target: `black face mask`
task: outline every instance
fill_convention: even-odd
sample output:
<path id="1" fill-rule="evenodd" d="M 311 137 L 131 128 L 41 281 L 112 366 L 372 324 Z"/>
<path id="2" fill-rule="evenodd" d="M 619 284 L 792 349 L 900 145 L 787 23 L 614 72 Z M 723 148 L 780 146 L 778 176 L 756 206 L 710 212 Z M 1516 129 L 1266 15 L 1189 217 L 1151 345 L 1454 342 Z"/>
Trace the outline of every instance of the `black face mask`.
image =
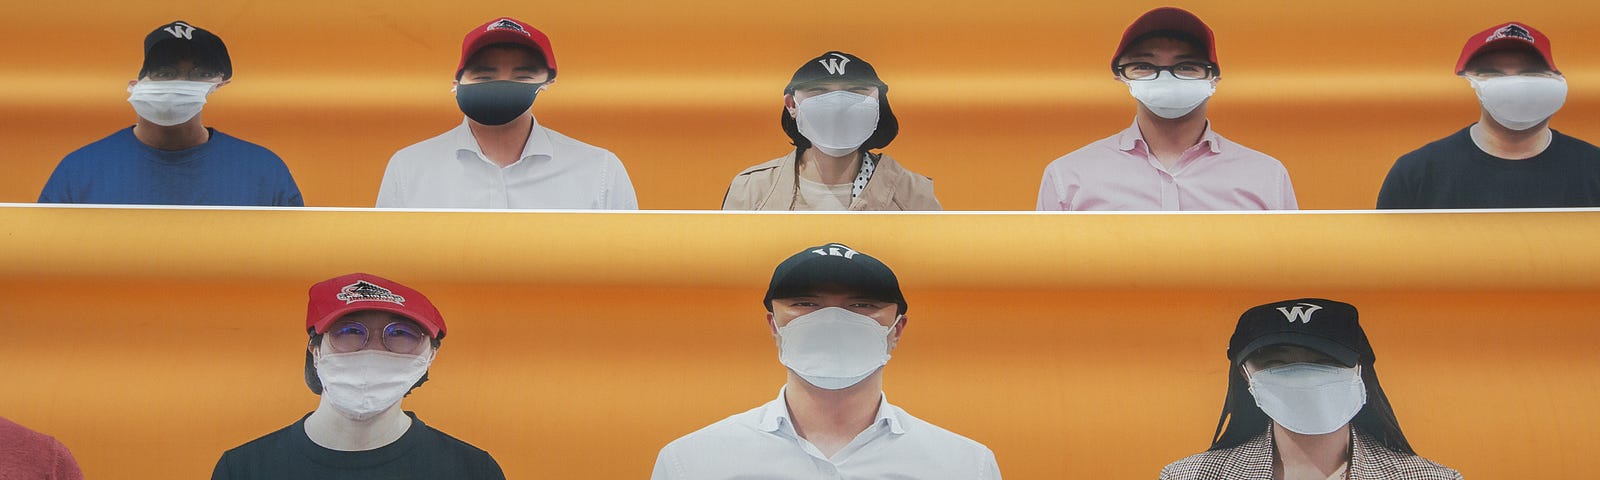
<path id="1" fill-rule="evenodd" d="M 500 80 L 480 83 L 456 85 L 456 95 L 459 108 L 468 117 L 480 124 L 498 126 L 511 122 L 530 109 L 543 83 L 527 83 L 505 80 Z"/>

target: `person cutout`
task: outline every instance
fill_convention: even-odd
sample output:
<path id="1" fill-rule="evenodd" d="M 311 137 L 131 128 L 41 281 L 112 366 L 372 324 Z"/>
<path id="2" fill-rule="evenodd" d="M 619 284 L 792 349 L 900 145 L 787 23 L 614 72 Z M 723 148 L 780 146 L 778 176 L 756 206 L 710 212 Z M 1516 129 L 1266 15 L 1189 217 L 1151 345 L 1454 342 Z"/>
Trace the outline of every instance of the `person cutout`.
<path id="1" fill-rule="evenodd" d="M 1227 348 L 1229 384 L 1217 428 L 1209 450 L 1166 465 L 1158 477 L 1163 480 L 1461 480 L 1460 473 L 1416 455 L 1401 429 L 1393 409 L 1378 380 L 1373 349 L 1359 323 L 1357 309 L 1349 304 L 1325 299 L 1305 298 L 1271 303 L 1250 308 L 1240 318 Z"/>
<path id="2" fill-rule="evenodd" d="M 144 40 L 144 60 L 137 79 L 128 82 L 129 101 L 137 115 L 136 124 L 70 153 L 59 163 L 41 191 L 38 203 L 258 206 L 304 206 L 302 196 L 286 165 L 275 153 L 204 125 L 202 111 L 210 96 L 232 82 L 233 68 L 225 43 L 212 32 L 178 21 L 155 28 Z"/>
<path id="3" fill-rule="evenodd" d="M 558 69 L 549 38 L 542 32 L 514 18 L 501 17 L 471 30 L 466 35 L 452 87 L 458 107 L 466 116 L 460 125 L 438 136 L 401 149 L 389 160 L 375 205 L 381 208 L 545 209 L 586 209 L 631 210 L 639 208 L 631 181 L 621 161 L 609 151 L 579 141 L 539 124 L 531 110 L 536 98 L 555 84 Z"/>
<path id="4" fill-rule="evenodd" d="M 886 154 L 869 152 L 887 146 L 898 134 L 899 125 L 887 99 L 888 87 L 878 76 L 872 65 L 851 54 L 832 50 L 801 65 L 784 90 L 784 106 L 779 122 L 796 149 L 784 156 L 746 169 L 735 176 L 724 196 L 722 210 L 810 210 L 823 211 L 942 210 L 933 192 L 932 180 L 907 169 Z"/>
<path id="5" fill-rule="evenodd" d="M 884 369 L 908 324 L 907 304 L 893 271 L 878 259 L 839 243 L 806 248 L 777 265 L 763 301 L 767 307 L 766 323 L 777 345 L 780 363 L 786 367 L 786 381 L 776 399 L 681 437 L 660 450 L 651 479 L 656 480 L 706 480 L 818 478 L 900 478 L 928 480 L 991 480 L 1001 478 L 994 455 L 986 446 L 914 417 L 888 402 L 882 390 Z"/>
<path id="6" fill-rule="evenodd" d="M 1136 101 L 1134 124 L 1117 134 L 1060 157 L 1046 166 L 1037 199 L 1038 211 L 1079 210 L 1150 211 L 1207 210 L 1293 210 L 1299 208 L 1287 170 L 1276 159 L 1233 142 L 1214 132 L 1207 116 L 1209 100 L 1220 81 L 1220 66 L 1211 29 L 1190 11 L 1165 6 L 1145 13 L 1126 29 L 1110 65 L 1115 79 L 1125 84 Z"/>
<path id="7" fill-rule="evenodd" d="M 1565 77 L 1555 66 L 1548 37 L 1524 23 L 1512 22 L 1494 26 L 1467 39 L 1454 70 L 1476 91 L 1480 106 L 1479 121 L 1451 135 L 1402 156 L 1393 165 L 1380 189 L 1376 207 L 1382 209 L 1487 208 L 1600 207 L 1600 148 L 1549 128 L 1550 121 L 1564 103 L 1568 89 Z"/>
<path id="8" fill-rule="evenodd" d="M 304 374 L 307 387 L 321 398 L 316 409 L 291 425 L 223 453 L 215 467 L 212 480 L 285 479 L 417 479 L 504 480 L 504 474 L 495 460 L 486 452 L 423 423 L 414 412 L 401 410 L 402 399 L 428 380 L 428 370 L 435 360 L 447 328 L 441 314 L 423 293 L 376 275 L 356 272 L 320 282 L 310 287 L 305 327 L 310 339 L 306 347 Z"/>

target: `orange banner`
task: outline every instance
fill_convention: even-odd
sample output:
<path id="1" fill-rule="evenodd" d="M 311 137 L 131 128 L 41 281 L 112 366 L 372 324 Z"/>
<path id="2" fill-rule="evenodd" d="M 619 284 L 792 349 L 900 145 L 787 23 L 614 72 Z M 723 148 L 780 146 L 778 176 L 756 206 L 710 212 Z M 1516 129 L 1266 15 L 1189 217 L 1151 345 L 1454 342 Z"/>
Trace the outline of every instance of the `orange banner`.
<path id="1" fill-rule="evenodd" d="M 1107 70 L 1111 51 L 1130 21 L 1161 2 L 940 2 L 912 1 L 779 3 L 706 1 L 621 2 L 613 0 L 549 4 L 503 1 L 440 3 L 288 0 L 270 3 L 145 0 L 122 2 L 8 2 L 0 11 L 15 41 L 0 45 L 0 67 L 6 79 L 0 103 L 8 118 L 0 134 L 9 174 L 0 179 L 0 202 L 32 202 L 62 156 L 135 121 L 124 90 L 140 66 L 142 37 L 156 26 L 180 18 L 220 34 L 230 47 L 237 76 L 206 105 L 207 124 L 273 150 L 288 163 L 311 206 L 372 206 L 386 162 L 396 150 L 446 131 L 462 120 L 448 89 L 465 31 L 502 14 L 522 18 L 550 34 L 561 69 L 559 79 L 533 109 L 543 125 L 617 153 L 633 178 L 641 207 L 649 209 L 715 209 L 736 172 L 785 153 L 789 145 L 777 122 L 783 85 L 801 62 L 830 49 L 850 51 L 873 63 L 887 84 L 903 129 L 886 151 L 913 170 L 934 178 L 940 203 L 951 210 L 1032 210 L 1046 163 L 1131 124 L 1135 102 Z M 1532 3 L 1388 2 L 1366 0 L 1339 2 L 1192 1 L 1179 5 L 1200 14 L 1217 33 L 1219 59 L 1225 73 L 1209 112 L 1216 132 L 1277 158 L 1288 167 L 1303 209 L 1371 209 L 1383 177 L 1398 156 L 1465 127 L 1479 117 L 1474 93 L 1450 71 L 1467 36 L 1509 19 L 1528 22 L 1551 36 L 1558 65 L 1570 80 L 1571 94 L 1553 127 L 1579 138 L 1600 142 L 1600 35 L 1589 24 L 1600 8 L 1592 1 L 1563 0 Z"/>
<path id="2" fill-rule="evenodd" d="M 0 415 L 56 436 L 72 449 L 90 478 L 148 479 L 203 478 L 223 451 L 291 423 L 317 404 L 301 380 L 305 291 L 313 282 L 359 269 L 402 281 L 428 294 L 451 326 L 427 384 L 403 403 L 430 424 L 492 453 L 511 478 L 644 479 L 659 448 L 671 439 L 771 399 L 784 379 L 759 299 L 776 262 L 805 246 L 841 240 L 894 266 L 906 290 L 910 322 L 886 374 L 886 394 L 914 415 L 989 445 L 1007 478 L 1152 478 L 1163 464 L 1206 448 L 1225 389 L 1225 345 L 1237 315 L 1252 305 L 1308 295 L 1357 304 L 1404 432 L 1420 453 L 1475 478 L 1587 479 L 1600 425 L 1600 361 L 1592 347 L 1600 326 L 1588 305 L 1598 294 L 1600 211 L 1476 213 L 1093 215 L 1010 214 L 848 215 L 673 213 L 599 214 L 339 211 L 335 210 L 113 209 L 0 207 L 0 317 L 8 347 L 0 350 Z"/>

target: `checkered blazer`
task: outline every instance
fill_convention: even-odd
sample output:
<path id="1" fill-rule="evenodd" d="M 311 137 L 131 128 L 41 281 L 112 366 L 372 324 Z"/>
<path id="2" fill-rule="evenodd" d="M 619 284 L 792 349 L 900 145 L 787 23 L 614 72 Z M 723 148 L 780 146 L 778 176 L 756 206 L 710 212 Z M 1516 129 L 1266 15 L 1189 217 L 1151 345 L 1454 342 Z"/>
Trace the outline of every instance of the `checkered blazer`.
<path id="1" fill-rule="evenodd" d="M 1273 480 L 1274 445 L 1270 427 L 1265 432 L 1236 447 L 1200 453 L 1169 464 L 1160 473 L 1160 480 Z M 1357 480 L 1462 480 L 1461 473 L 1418 456 L 1402 454 L 1390 450 L 1366 435 L 1355 432 L 1348 479 Z"/>

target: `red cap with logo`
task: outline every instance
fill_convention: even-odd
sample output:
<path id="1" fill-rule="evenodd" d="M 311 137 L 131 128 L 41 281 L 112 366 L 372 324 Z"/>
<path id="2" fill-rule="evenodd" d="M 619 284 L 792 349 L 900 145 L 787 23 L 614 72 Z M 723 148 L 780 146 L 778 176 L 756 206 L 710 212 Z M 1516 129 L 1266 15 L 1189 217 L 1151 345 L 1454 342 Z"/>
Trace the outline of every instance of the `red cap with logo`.
<path id="1" fill-rule="evenodd" d="M 468 32 L 464 40 L 457 72 L 458 76 L 472 55 L 482 48 L 490 45 L 507 43 L 527 46 L 541 53 L 552 78 L 556 76 L 557 65 L 548 37 L 540 31 L 525 23 L 509 17 L 503 17 L 484 24 Z"/>
<path id="2" fill-rule="evenodd" d="M 1560 73 L 1553 61 L 1550 43 L 1547 37 L 1532 27 L 1518 22 L 1508 22 L 1485 30 L 1469 38 L 1463 48 L 1454 72 L 1459 75 L 1464 72 L 1469 61 L 1480 54 L 1510 50 L 1524 50 L 1537 53 L 1551 70 Z"/>
<path id="3" fill-rule="evenodd" d="M 417 291 L 396 282 L 366 273 L 354 273 L 319 282 L 310 288 L 307 311 L 306 330 L 324 334 L 332 323 L 347 314 L 362 311 L 383 311 L 397 314 L 417 322 L 426 329 L 431 337 L 442 339 L 446 330 L 442 315 L 424 295 Z"/>
<path id="4" fill-rule="evenodd" d="M 1118 61 L 1134 41 L 1151 32 L 1167 30 L 1186 33 L 1193 36 L 1203 43 L 1206 49 L 1205 53 L 1208 60 L 1213 63 L 1218 63 L 1215 42 L 1212 30 L 1194 14 L 1176 7 L 1162 7 L 1150 11 L 1138 18 L 1126 29 L 1111 61 L 1114 69 Z"/>

